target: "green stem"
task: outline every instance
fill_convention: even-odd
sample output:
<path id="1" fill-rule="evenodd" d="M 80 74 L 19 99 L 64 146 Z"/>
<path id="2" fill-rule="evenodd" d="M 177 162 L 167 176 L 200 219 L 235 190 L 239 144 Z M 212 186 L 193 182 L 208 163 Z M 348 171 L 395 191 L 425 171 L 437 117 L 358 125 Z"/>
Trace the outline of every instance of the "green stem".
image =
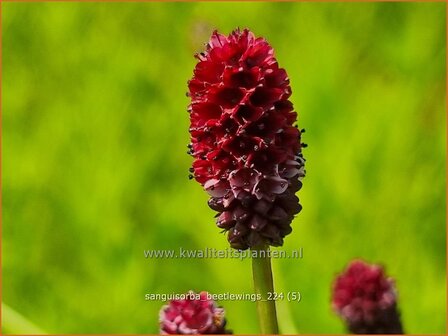
<path id="1" fill-rule="evenodd" d="M 269 251 L 269 246 L 260 246 L 258 247 L 253 247 L 252 260 L 253 277 L 255 293 L 261 295 L 262 300 L 257 300 L 257 310 L 260 327 L 262 334 L 278 334 L 278 327 L 275 301 L 272 294 L 274 293 L 273 281 Z"/>

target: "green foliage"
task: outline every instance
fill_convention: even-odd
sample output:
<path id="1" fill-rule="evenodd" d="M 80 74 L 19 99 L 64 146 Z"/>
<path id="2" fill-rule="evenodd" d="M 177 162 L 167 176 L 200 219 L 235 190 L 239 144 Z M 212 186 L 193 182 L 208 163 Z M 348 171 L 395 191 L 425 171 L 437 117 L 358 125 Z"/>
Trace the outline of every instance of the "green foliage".
<path id="1" fill-rule="evenodd" d="M 2 333 L 7 334 L 27 334 L 31 335 L 46 334 L 45 332 L 38 328 L 38 327 L 7 305 L 2 303 L 1 307 L 2 313 Z"/>
<path id="2" fill-rule="evenodd" d="M 283 249 L 304 248 L 303 260 L 286 259 L 273 261 L 278 291 L 302 291 L 301 303 L 279 302 L 280 326 L 284 332 L 343 333 L 343 323 L 332 312 L 329 303 L 332 278 L 355 256 L 384 264 L 397 284 L 406 333 L 446 333 L 445 185 L 446 120 L 445 113 L 445 3 L 221 3 L 3 3 L 2 167 L 3 205 L 3 300 L 46 331 L 56 333 L 158 333 L 158 312 L 162 303 L 144 301 L 144 294 L 207 290 L 214 293 L 252 293 L 250 261 L 230 259 L 181 260 L 144 259 L 143 249 L 227 248 L 226 239 L 214 225 L 213 213 L 206 205 L 207 196 L 200 186 L 187 178 L 191 159 L 185 152 L 189 141 L 186 86 L 196 60 L 191 56 L 202 48 L 214 27 L 225 33 L 237 27 L 248 27 L 274 45 L 280 65 L 288 70 L 300 127 L 305 127 L 307 174 L 300 196 L 303 206 Z M 238 333 L 258 333 L 255 303 L 244 301 L 220 302 L 227 310 L 229 327 Z"/>

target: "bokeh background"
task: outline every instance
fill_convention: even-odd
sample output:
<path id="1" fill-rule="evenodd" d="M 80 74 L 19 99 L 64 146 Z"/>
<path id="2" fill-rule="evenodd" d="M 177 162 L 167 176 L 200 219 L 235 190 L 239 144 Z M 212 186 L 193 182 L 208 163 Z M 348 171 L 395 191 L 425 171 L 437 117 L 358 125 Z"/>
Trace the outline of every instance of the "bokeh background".
<path id="1" fill-rule="evenodd" d="M 305 128 L 307 175 L 299 195 L 304 209 L 294 221 L 294 232 L 286 239 L 285 250 L 303 247 L 304 259 L 273 260 L 277 291 L 302 291 L 301 303 L 278 302 L 280 325 L 284 333 L 344 333 L 344 327 L 329 305 L 332 279 L 354 257 L 385 264 L 388 274 L 396 279 L 403 322 L 407 333 L 445 333 L 446 303 L 445 157 L 446 149 L 445 81 L 446 35 L 446 3 L 2 3 L 3 60 L 2 107 L 2 181 L 3 213 L 2 270 L 3 332 L 16 333 L 32 330 L 53 333 L 158 333 L 158 312 L 163 302 L 145 302 L 144 294 L 207 290 L 213 293 L 252 293 L 250 260 L 221 259 L 171 260 L 143 258 L 144 249 L 227 248 L 226 239 L 214 225 L 213 212 L 206 206 L 207 195 L 196 182 L 187 180 L 191 159 L 186 153 L 189 142 L 186 85 L 195 63 L 193 53 L 200 51 L 214 27 L 227 34 L 236 27 L 248 27 L 274 45 L 279 62 L 289 73 L 300 126 Z M 237 333 L 258 333 L 254 303 L 243 301 L 219 302 L 226 308 L 230 328 Z"/>

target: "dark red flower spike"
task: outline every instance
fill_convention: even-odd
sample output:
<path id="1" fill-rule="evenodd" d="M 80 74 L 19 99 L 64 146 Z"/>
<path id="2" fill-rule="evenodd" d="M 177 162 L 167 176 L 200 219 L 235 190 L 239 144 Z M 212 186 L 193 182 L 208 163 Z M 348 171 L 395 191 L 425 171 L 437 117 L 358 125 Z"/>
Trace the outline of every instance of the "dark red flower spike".
<path id="1" fill-rule="evenodd" d="M 243 249 L 263 244 L 278 246 L 283 245 L 283 238 L 292 231 L 290 224 L 294 217 L 301 209 L 296 193 L 302 186 L 300 181 L 304 174 L 304 159 L 301 152 L 301 132 L 294 126 L 297 116 L 290 101 L 291 89 L 286 71 L 279 67 L 272 48 L 263 38 L 256 38 L 253 33 L 246 29 L 233 31 L 228 37 L 214 32 L 204 52 L 195 56 L 199 61 L 194 70 L 194 76 L 188 83 L 191 102 L 189 106 L 191 143 L 189 152 L 194 158 L 191 177 L 197 180 L 211 196 L 209 206 L 217 212 L 217 225 L 226 231 L 231 247 Z"/>

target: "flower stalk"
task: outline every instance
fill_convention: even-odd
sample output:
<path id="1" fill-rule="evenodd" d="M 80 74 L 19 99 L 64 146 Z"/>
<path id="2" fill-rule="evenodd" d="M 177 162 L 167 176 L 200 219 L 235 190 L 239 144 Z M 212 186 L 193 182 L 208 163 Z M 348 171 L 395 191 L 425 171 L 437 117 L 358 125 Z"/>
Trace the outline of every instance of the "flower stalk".
<path id="1" fill-rule="evenodd" d="M 262 246 L 252 247 L 252 250 L 256 251 L 256 257 L 252 256 L 252 264 L 254 287 L 255 294 L 260 295 L 262 299 L 257 301 L 257 311 L 260 327 L 261 334 L 278 334 L 278 326 L 275 302 L 272 298 L 274 292 L 273 279 L 271 265 L 271 259 L 269 253 L 269 245 L 260 245 Z"/>

